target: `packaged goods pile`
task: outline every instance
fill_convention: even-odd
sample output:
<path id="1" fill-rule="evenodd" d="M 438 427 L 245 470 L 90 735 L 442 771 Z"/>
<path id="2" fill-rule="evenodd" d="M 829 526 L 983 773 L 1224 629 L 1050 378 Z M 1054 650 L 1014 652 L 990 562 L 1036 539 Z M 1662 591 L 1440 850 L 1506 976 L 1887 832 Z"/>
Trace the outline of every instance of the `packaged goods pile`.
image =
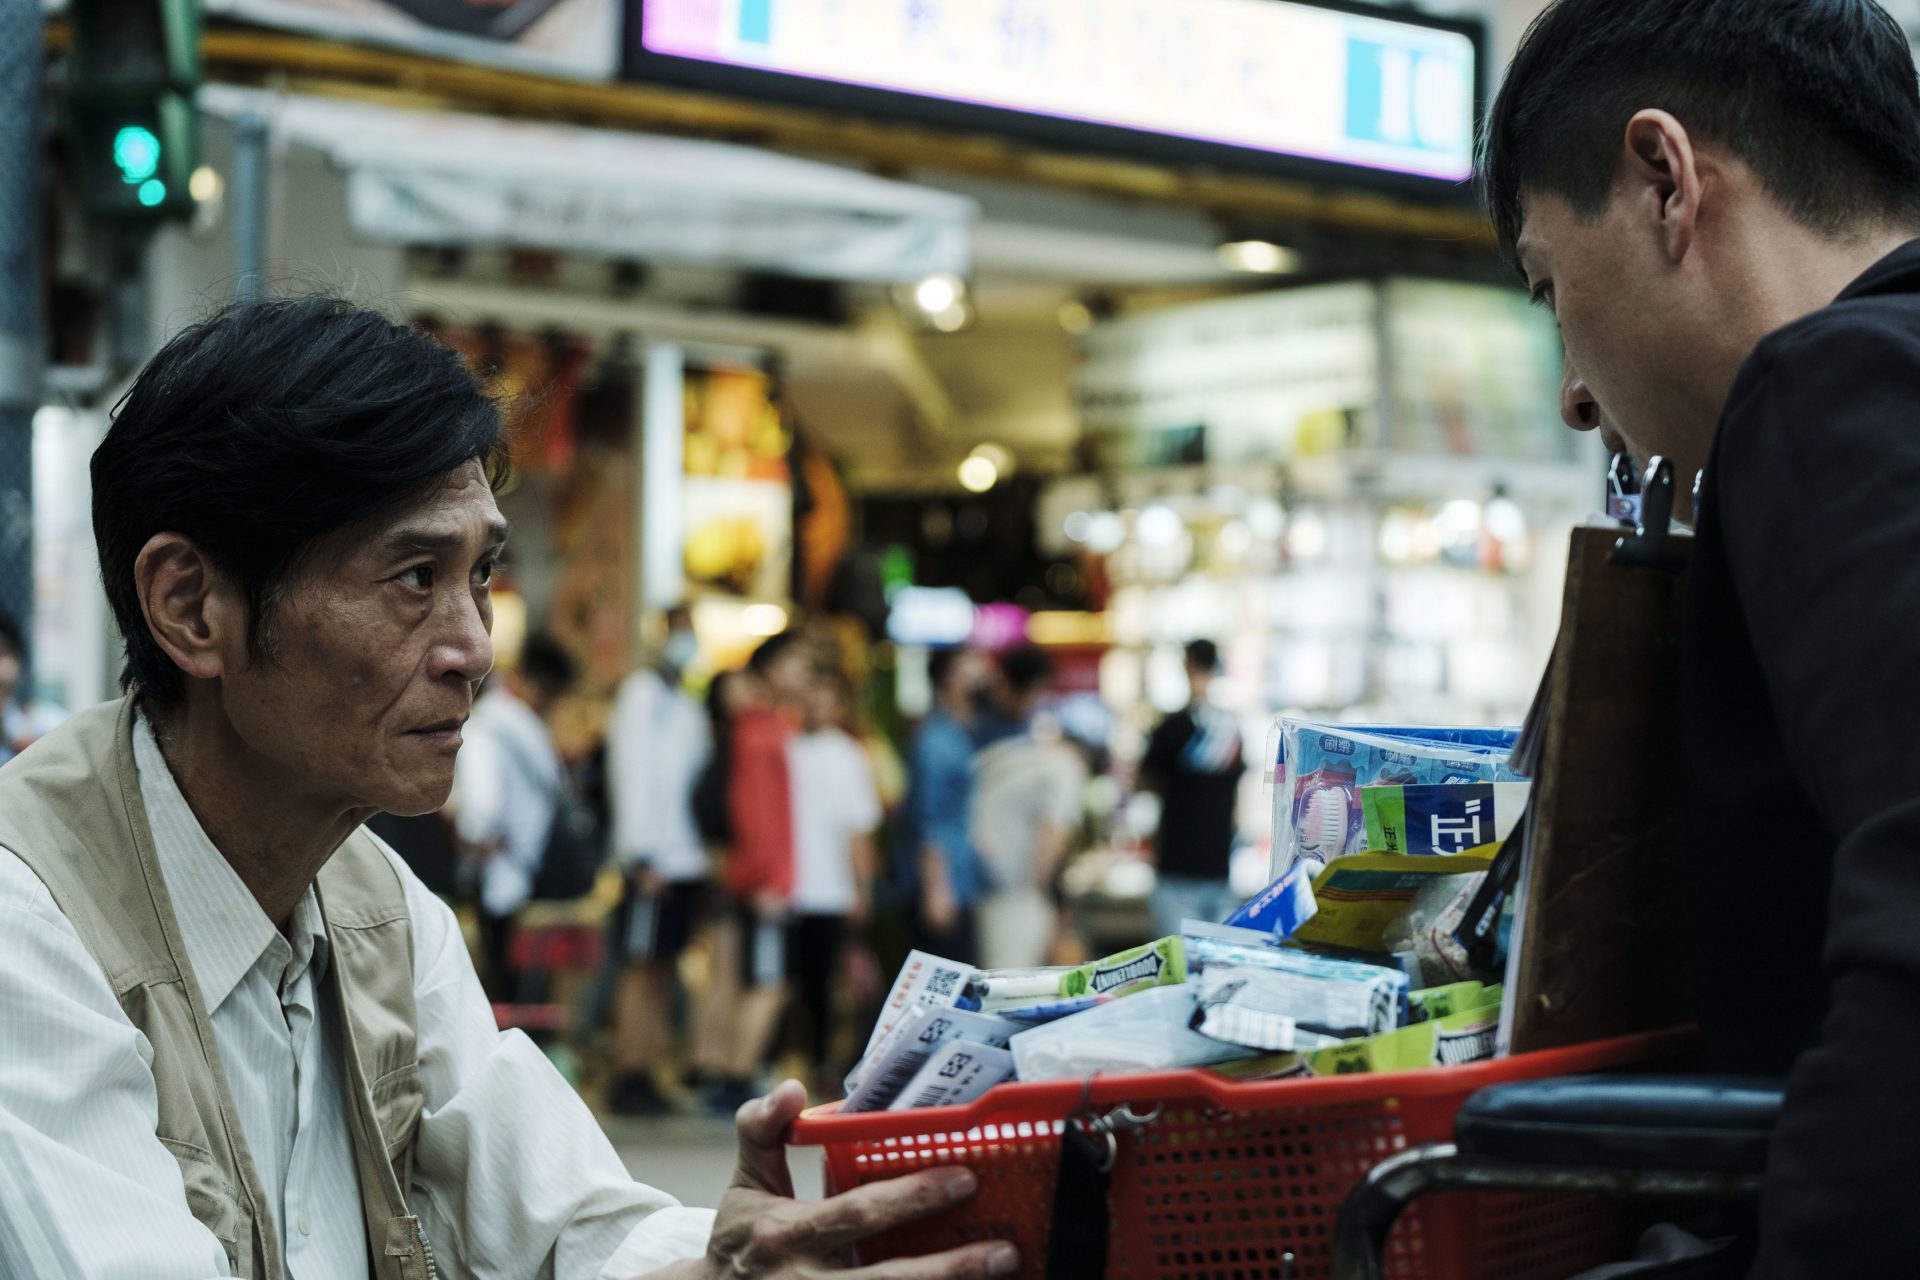
<path id="1" fill-rule="evenodd" d="M 1424 751 L 1466 753 L 1453 762 L 1485 765 L 1475 779 L 1385 782 L 1372 809 L 1342 813 L 1341 821 L 1382 824 L 1389 813 L 1456 814 L 1487 838 L 1457 852 L 1437 853 L 1432 839 L 1408 840 L 1403 817 L 1393 851 L 1345 851 L 1336 860 L 1297 856 L 1282 876 L 1223 923 L 1187 921 L 1181 933 L 1077 967 L 988 972 L 915 951 L 900 972 L 858 1067 L 849 1077 L 842 1114 L 968 1104 L 1002 1083 L 1086 1078 L 1096 1074 L 1206 1067 L 1239 1081 L 1450 1067 L 1493 1057 L 1503 993 L 1490 971 L 1472 972 L 1456 933 L 1500 846 L 1490 805 L 1449 811 L 1443 798 L 1415 794 L 1450 786 L 1468 792 L 1490 783 L 1497 805 L 1521 806 L 1498 742 L 1512 738 L 1504 731 L 1453 730 L 1456 740 L 1433 743 L 1381 735 L 1376 764 Z"/>

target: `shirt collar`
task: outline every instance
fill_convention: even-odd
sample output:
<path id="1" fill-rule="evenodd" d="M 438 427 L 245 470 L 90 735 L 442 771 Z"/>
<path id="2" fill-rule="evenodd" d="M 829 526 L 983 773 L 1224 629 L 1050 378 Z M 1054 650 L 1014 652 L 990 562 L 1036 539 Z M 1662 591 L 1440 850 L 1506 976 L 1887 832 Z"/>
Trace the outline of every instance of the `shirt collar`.
<path id="1" fill-rule="evenodd" d="M 228 861 L 212 843 L 183 796 L 144 717 L 137 717 L 133 745 L 141 795 L 153 836 L 156 855 L 204 1002 L 210 1014 L 222 1005 L 252 969 L 271 958 L 266 976 L 280 990 L 292 985 L 311 964 L 317 978 L 323 974 L 328 955 L 324 921 L 313 886 L 309 886 L 295 907 L 288 936 L 283 937 Z"/>
<path id="2" fill-rule="evenodd" d="M 1842 301 L 1877 293 L 1896 292 L 1909 292 L 1920 290 L 1920 240 L 1910 241 L 1883 257 L 1844 289 L 1835 301 Z"/>

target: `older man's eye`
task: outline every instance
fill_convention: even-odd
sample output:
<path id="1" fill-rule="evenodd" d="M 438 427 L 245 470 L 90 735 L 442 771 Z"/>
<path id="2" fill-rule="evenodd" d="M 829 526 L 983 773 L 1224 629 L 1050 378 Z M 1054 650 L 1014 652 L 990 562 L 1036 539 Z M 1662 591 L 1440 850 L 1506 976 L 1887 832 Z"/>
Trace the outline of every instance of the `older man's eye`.
<path id="1" fill-rule="evenodd" d="M 1531 299 L 1534 305 L 1542 306 L 1550 310 L 1554 309 L 1554 286 L 1552 281 L 1544 281 L 1534 286 L 1531 291 Z"/>
<path id="2" fill-rule="evenodd" d="M 431 590 L 433 583 L 433 568 L 429 565 L 420 565 L 406 570 L 396 578 L 403 584 L 418 590 Z"/>
<path id="3" fill-rule="evenodd" d="M 475 585 L 490 586 L 494 577 L 498 562 L 488 559 L 477 566 L 473 574 Z"/>

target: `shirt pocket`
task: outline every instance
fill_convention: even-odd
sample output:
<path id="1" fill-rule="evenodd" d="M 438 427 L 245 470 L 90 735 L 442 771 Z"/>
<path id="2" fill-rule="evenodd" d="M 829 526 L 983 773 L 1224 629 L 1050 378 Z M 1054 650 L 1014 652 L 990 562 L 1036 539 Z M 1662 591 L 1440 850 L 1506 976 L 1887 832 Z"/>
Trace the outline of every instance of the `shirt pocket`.
<path id="1" fill-rule="evenodd" d="M 226 1254 L 232 1275 L 242 1275 L 239 1242 L 242 1219 L 232 1182 L 219 1166 L 210 1152 L 196 1145 L 162 1137 L 161 1141 L 180 1168 L 188 1207 L 193 1216 L 219 1240 Z"/>

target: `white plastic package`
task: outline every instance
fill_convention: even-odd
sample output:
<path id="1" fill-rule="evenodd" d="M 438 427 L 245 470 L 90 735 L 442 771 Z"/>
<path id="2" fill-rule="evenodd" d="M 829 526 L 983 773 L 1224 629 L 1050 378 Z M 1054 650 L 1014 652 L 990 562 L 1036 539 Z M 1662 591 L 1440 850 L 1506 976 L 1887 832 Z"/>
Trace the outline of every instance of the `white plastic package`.
<path id="1" fill-rule="evenodd" d="M 1206 1037 L 1190 1028 L 1197 1007 L 1191 986 L 1156 987 L 1069 1018 L 1014 1035 L 1011 1047 L 1020 1081 L 1086 1077 L 1095 1072 L 1151 1071 L 1204 1066 L 1254 1056 L 1254 1051 Z"/>

